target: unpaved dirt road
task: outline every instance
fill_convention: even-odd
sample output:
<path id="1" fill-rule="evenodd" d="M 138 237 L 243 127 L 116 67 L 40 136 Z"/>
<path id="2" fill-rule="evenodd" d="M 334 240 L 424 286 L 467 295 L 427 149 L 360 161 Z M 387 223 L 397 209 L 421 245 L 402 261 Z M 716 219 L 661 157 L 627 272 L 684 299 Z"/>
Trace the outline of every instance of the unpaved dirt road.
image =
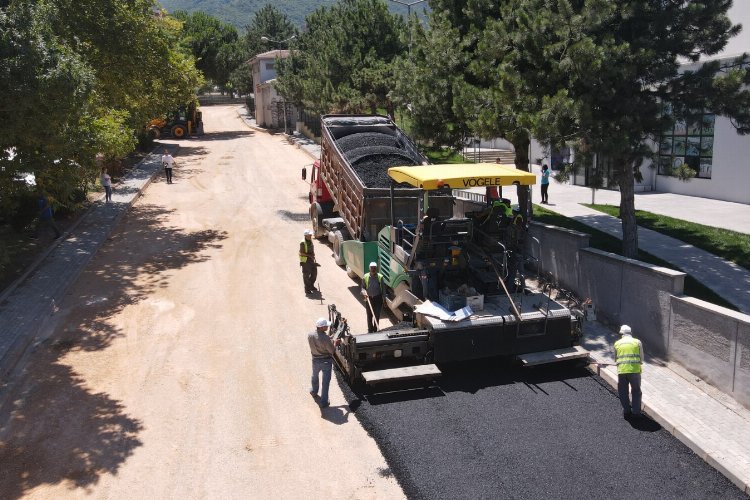
<path id="1" fill-rule="evenodd" d="M 26 360 L 25 371 L 10 392 L 0 430 L 0 498 L 290 498 L 403 498 L 375 443 L 360 426 L 333 381 L 330 408 L 321 412 L 308 393 L 310 356 L 305 334 L 333 302 L 349 319 L 354 331 L 365 331 L 365 312 L 355 293 L 355 285 L 334 262 L 326 245 L 317 245 L 323 301 L 305 298 L 297 254 L 302 231 L 308 227 L 306 189 L 299 169 L 312 160 L 282 137 L 252 131 L 240 120 L 235 107 L 204 107 L 205 137 L 181 142 L 173 186 L 158 178 L 135 205 L 68 294 L 47 341 Z"/>

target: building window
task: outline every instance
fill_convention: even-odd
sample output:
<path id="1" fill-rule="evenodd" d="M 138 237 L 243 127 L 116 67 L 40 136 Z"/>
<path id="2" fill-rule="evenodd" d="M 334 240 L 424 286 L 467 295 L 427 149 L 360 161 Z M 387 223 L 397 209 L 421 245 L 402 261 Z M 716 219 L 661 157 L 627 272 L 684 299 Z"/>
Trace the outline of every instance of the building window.
<path id="1" fill-rule="evenodd" d="M 695 177 L 700 178 L 710 179 L 712 172 L 715 114 L 705 114 L 685 121 L 677 121 L 671 129 L 665 131 L 660 138 L 658 156 L 658 175 L 674 176 L 674 170 L 682 166 L 686 165 L 695 171 Z"/>
<path id="2" fill-rule="evenodd" d="M 275 66 L 275 62 L 267 62 L 265 65 L 266 70 L 274 70 Z"/>

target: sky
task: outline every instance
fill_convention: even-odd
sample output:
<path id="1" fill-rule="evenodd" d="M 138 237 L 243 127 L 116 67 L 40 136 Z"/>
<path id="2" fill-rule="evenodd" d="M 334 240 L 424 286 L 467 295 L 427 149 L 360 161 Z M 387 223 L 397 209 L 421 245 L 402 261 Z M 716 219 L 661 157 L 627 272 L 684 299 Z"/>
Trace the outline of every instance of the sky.
<path id="1" fill-rule="evenodd" d="M 729 13 L 729 17 L 732 22 L 736 24 L 738 23 L 743 25 L 743 29 L 740 34 L 735 37 L 730 39 L 725 49 L 721 54 L 726 56 L 737 55 L 743 52 L 750 52 L 750 0 L 734 0 L 734 4 Z"/>

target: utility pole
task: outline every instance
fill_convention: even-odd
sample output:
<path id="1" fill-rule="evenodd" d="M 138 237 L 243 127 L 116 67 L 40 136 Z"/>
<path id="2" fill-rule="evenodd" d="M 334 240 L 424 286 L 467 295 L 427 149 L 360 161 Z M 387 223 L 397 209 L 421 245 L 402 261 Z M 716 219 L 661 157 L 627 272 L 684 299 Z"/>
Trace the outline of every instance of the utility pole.
<path id="1" fill-rule="evenodd" d="M 390 0 L 390 1 L 407 7 L 408 13 L 407 18 L 409 22 L 411 18 L 411 7 L 413 6 L 428 1 L 426 0 L 418 0 L 409 2 L 405 2 L 400 0 Z M 411 29 L 408 25 L 409 32 L 409 36 L 408 47 L 410 59 L 411 61 L 411 50 L 412 42 Z"/>

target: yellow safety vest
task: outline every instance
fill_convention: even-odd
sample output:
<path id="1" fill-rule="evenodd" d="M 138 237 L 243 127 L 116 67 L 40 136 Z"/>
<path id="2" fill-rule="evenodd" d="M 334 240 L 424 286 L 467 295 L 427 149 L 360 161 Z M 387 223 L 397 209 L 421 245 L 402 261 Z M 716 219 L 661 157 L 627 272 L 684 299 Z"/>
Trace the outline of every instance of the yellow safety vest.
<path id="1" fill-rule="evenodd" d="M 379 273 L 377 273 L 377 277 L 379 286 L 380 286 L 381 294 L 383 293 L 383 284 L 382 286 L 383 275 Z M 369 281 L 371 276 L 369 272 L 363 278 L 366 290 L 369 285 Z"/>
<path id="2" fill-rule="evenodd" d="M 617 341 L 614 345 L 616 356 L 616 361 L 618 370 L 618 374 L 622 374 L 641 373 L 641 349 L 639 340 L 626 336 Z"/>
<path id="3" fill-rule="evenodd" d="M 301 243 L 305 245 L 305 253 L 308 253 L 309 251 L 308 244 L 307 240 L 302 240 L 302 242 Z M 300 254 L 300 262 L 302 263 L 306 263 L 308 259 L 308 257 Z"/>

